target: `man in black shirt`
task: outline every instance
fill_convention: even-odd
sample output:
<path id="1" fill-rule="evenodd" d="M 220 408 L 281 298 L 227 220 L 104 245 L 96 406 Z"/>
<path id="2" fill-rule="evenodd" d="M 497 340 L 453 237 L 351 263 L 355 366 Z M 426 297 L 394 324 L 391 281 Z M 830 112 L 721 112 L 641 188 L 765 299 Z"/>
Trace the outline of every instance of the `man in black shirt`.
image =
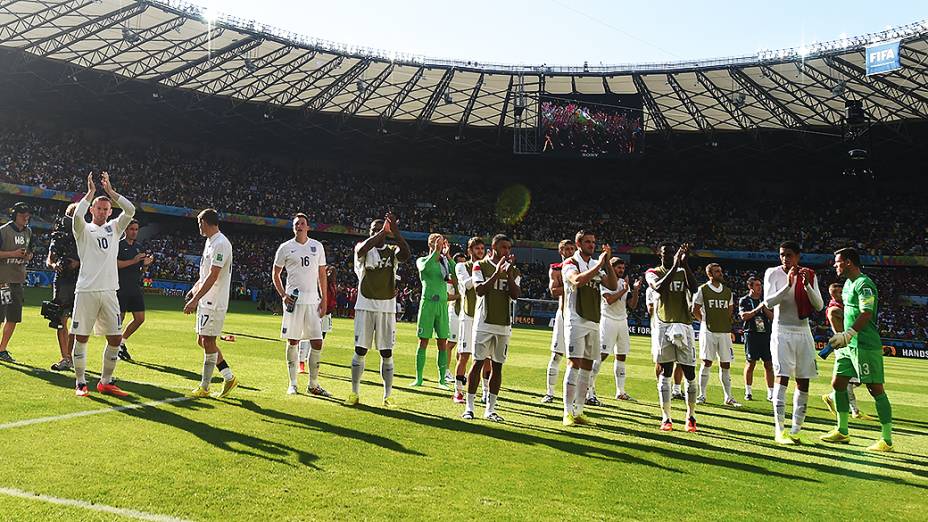
<path id="1" fill-rule="evenodd" d="M 76 284 L 79 272 L 80 264 L 75 240 L 73 236 L 71 221 L 74 215 L 77 204 L 72 202 L 67 208 L 63 216 L 59 218 L 52 233 L 46 262 L 46 266 L 54 270 L 55 274 L 53 282 L 53 302 L 58 305 L 60 313 L 57 320 L 51 323 L 57 326 L 56 331 L 61 358 L 58 362 L 51 365 L 51 369 L 55 371 L 73 370 L 72 353 L 74 342 L 74 335 L 69 332 L 68 319 L 71 315 L 74 305 Z"/>
<path id="2" fill-rule="evenodd" d="M 119 358 L 126 361 L 132 360 L 125 343 L 145 320 L 145 308 L 142 289 L 142 275 L 144 268 L 150 265 L 153 261 L 151 254 L 143 251 L 136 240 L 140 226 L 138 221 L 132 220 L 126 230 L 125 238 L 120 241 L 117 262 L 119 281 L 119 289 L 117 293 L 121 313 L 124 317 L 126 312 L 131 312 L 133 317 L 132 322 L 126 325 L 122 336 L 122 340 L 118 354 Z"/>
<path id="3" fill-rule="evenodd" d="M 749 292 L 739 300 L 740 317 L 745 322 L 743 326 L 746 364 L 744 369 L 745 389 L 745 400 L 753 400 L 752 393 L 753 373 L 757 360 L 763 361 L 767 390 L 767 400 L 772 402 L 773 384 L 773 371 L 770 347 L 770 334 L 773 317 L 773 311 L 763 306 L 763 293 L 761 280 L 753 276 L 748 279 L 747 285 Z"/>

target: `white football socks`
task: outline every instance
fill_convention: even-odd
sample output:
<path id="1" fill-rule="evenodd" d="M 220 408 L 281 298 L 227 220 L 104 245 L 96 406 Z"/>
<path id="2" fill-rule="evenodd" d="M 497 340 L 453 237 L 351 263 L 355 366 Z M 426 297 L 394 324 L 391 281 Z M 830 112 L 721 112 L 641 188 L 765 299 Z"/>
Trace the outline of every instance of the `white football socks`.
<path id="1" fill-rule="evenodd" d="M 773 390 L 773 403 L 775 422 L 776 434 L 783 432 L 785 421 L 785 406 L 786 388 L 779 383 L 775 383 Z"/>
<path id="2" fill-rule="evenodd" d="M 352 360 L 351 369 L 352 389 L 352 393 L 359 396 L 360 384 L 361 378 L 363 374 L 365 365 L 365 357 L 354 353 Z"/>
<path id="3" fill-rule="evenodd" d="M 727 403 L 727 401 L 732 398 L 731 387 L 731 368 L 721 368 L 720 366 L 720 371 L 719 375 L 721 383 L 723 388 L 724 394 L 724 399 Z"/>
<path id="4" fill-rule="evenodd" d="M 293 345 L 286 341 L 286 357 L 290 386 L 297 386 L 298 359 L 299 351 L 298 345 Z"/>
<path id="5" fill-rule="evenodd" d="M 565 374 L 563 382 L 563 392 L 564 414 L 566 416 L 574 413 L 574 398 L 576 393 L 579 374 L 579 369 L 571 365 L 568 365 Z"/>
<path id="6" fill-rule="evenodd" d="M 603 360 L 598 356 L 593 362 L 592 370 L 590 372 L 589 382 L 588 389 L 585 395 L 586 398 L 596 397 L 595 387 L 596 379 L 600 372 Z"/>
<path id="7" fill-rule="evenodd" d="M 381 375 L 384 387 L 384 399 L 389 398 L 392 392 L 394 376 L 394 363 L 392 355 L 391 357 L 381 357 Z M 362 362 L 361 370 L 363 373 L 363 357 Z M 360 375 L 358 380 L 360 383 Z"/>
<path id="8" fill-rule="evenodd" d="M 218 351 L 213 353 L 204 353 L 204 359 L 201 383 L 201 389 L 208 390 L 213 373 L 217 363 L 218 355 Z"/>
<path id="9" fill-rule="evenodd" d="M 488 396 L 487 404 L 485 412 L 485 417 L 489 416 L 493 413 L 495 413 L 495 409 L 496 401 L 498 396 L 492 393 L 489 393 Z"/>
<path id="10" fill-rule="evenodd" d="M 660 376 L 657 380 L 657 387 L 659 394 L 659 401 L 662 411 L 662 421 L 671 421 L 671 388 L 672 376 Z"/>
<path id="11" fill-rule="evenodd" d="M 110 384 L 118 359 L 118 355 L 120 348 L 119 346 L 111 346 L 107 345 L 104 350 L 103 357 L 103 363 L 100 381 L 104 384 Z"/>
<path id="12" fill-rule="evenodd" d="M 625 392 L 626 370 L 626 362 L 616 359 L 614 362 L 614 373 L 616 388 L 616 396 L 623 394 Z"/>
<path id="13" fill-rule="evenodd" d="M 310 349 L 308 362 L 309 382 L 309 387 L 314 388 L 318 387 L 318 378 L 319 374 L 322 348 L 318 349 Z"/>
<path id="14" fill-rule="evenodd" d="M 700 372 L 699 377 L 699 391 L 701 396 L 705 397 L 706 395 L 708 385 L 711 375 L 711 367 L 703 365 Z"/>
<path id="15" fill-rule="evenodd" d="M 685 397 L 687 404 L 687 419 L 695 416 L 696 403 L 697 383 L 695 379 L 693 380 L 686 380 L 687 387 L 685 393 Z"/>
<path id="16" fill-rule="evenodd" d="M 590 383 L 591 371 L 581 368 L 578 373 L 578 378 L 576 384 L 576 388 L 574 392 L 574 413 L 576 417 L 583 413 L 584 405 Z"/>
<path id="17" fill-rule="evenodd" d="M 86 357 L 87 351 L 87 342 L 82 343 L 75 340 L 72 351 L 72 359 L 76 380 L 76 384 L 86 384 L 86 375 L 85 375 L 87 363 Z"/>
<path id="18" fill-rule="evenodd" d="M 547 383 L 546 394 L 554 397 L 554 389 L 558 379 L 560 359 L 563 357 L 557 353 L 553 353 L 549 361 L 547 369 Z"/>
<path id="19" fill-rule="evenodd" d="M 797 434 L 801 430 L 806 414 L 809 393 L 801 391 L 797 388 L 794 392 L 793 403 L 793 407 L 792 424 L 790 432 L 793 434 Z"/>

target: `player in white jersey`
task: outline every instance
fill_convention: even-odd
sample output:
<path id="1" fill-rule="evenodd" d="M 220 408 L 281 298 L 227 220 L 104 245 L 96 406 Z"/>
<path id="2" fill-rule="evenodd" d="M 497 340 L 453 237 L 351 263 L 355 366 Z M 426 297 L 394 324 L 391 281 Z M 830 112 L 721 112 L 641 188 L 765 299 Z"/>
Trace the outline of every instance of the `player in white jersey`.
<path id="1" fill-rule="evenodd" d="M 371 221 L 370 236 L 365 240 L 356 244 L 354 248 L 355 256 L 354 265 L 358 280 L 357 300 L 355 305 L 354 336 L 355 348 L 351 366 L 352 391 L 344 403 L 350 407 L 360 403 L 360 385 L 364 370 L 366 353 L 375 345 L 381 356 L 381 374 L 384 388 L 383 405 L 391 408 L 395 403 L 391 396 L 394 373 L 393 350 L 395 344 L 396 316 L 396 278 L 398 263 L 408 261 L 411 257 L 409 245 L 400 232 L 395 216 L 388 212 L 384 218 Z M 386 238 L 389 234 L 395 239 L 397 245 L 386 245 Z"/>
<path id="2" fill-rule="evenodd" d="M 309 367 L 309 382 L 306 393 L 329 398 L 331 394 L 318 384 L 319 368 L 323 343 L 322 317 L 326 316 L 327 290 L 327 267 L 324 247 L 320 242 L 308 236 L 309 226 L 308 215 L 297 212 L 292 221 L 294 238 L 282 243 L 276 251 L 272 272 L 272 279 L 276 290 L 283 302 L 281 338 L 286 339 L 286 356 L 289 378 L 288 394 L 297 394 L 297 378 L 300 341 L 306 340 L 310 342 Z M 286 288 L 280 276 L 285 269 L 287 276 Z"/>
<path id="3" fill-rule="evenodd" d="M 87 195 L 78 203 L 72 223 L 72 230 L 81 262 L 77 281 L 72 319 L 72 332 L 75 336 L 72 358 L 76 377 L 76 396 L 87 397 L 90 393 L 86 383 L 86 356 L 89 337 L 95 331 L 106 336 L 107 344 L 104 350 L 102 371 L 97 387 L 98 392 L 118 396 L 127 396 L 125 392 L 112 383 L 112 376 L 117 362 L 121 337 L 121 316 L 117 295 L 118 285 L 117 258 L 120 238 L 135 214 L 135 207 L 125 198 L 113 191 L 107 171 L 101 174 L 101 185 L 107 196 L 94 197 L 96 189 L 92 172 L 87 177 Z M 118 218 L 108 221 L 114 204 L 121 208 L 122 212 Z M 92 217 L 90 224 L 84 219 L 89 209 Z"/>
<path id="4" fill-rule="evenodd" d="M 824 301 L 818 287 L 818 281 L 812 269 L 799 267 L 800 247 L 796 242 L 786 241 L 779 246 L 781 265 L 767 269 L 764 278 L 764 305 L 774 311 L 771 339 L 771 351 L 776 379 L 774 384 L 773 401 L 776 433 L 774 438 L 778 444 L 794 445 L 802 443 L 799 435 L 806 413 L 810 378 L 817 376 L 817 367 L 815 359 L 815 345 L 808 318 L 813 311 L 821 311 L 824 307 Z M 792 425 L 789 431 L 785 430 L 785 398 L 790 376 L 796 377 L 796 389 L 794 393 Z"/>
<path id="5" fill-rule="evenodd" d="M 483 238 L 474 236 L 468 240 L 467 249 L 469 259 L 456 265 L 455 272 L 458 287 L 457 292 L 461 297 L 461 310 L 459 322 L 457 353 L 457 363 L 455 371 L 455 392 L 453 396 L 453 403 L 465 404 L 465 395 L 467 388 L 467 365 L 470 358 L 474 353 L 474 344 L 473 327 L 476 310 L 477 295 L 474 287 L 473 272 L 473 266 L 484 258 L 486 253 L 486 246 Z M 485 360 L 482 376 L 483 402 L 486 403 L 489 393 L 489 382 L 492 366 L 490 360 Z"/>
<path id="6" fill-rule="evenodd" d="M 559 242 L 558 250 L 562 260 L 558 263 L 552 263 L 549 268 L 549 293 L 558 300 L 558 306 L 554 320 L 551 342 L 551 357 L 547 366 L 546 395 L 541 399 L 541 403 L 551 403 L 556 398 L 554 394 L 559 372 L 559 364 L 565 353 L 566 341 L 564 335 L 564 284 L 562 276 L 562 270 L 563 262 L 573 256 L 576 250 L 576 245 L 574 241 L 569 239 L 564 239 Z"/>
<path id="7" fill-rule="evenodd" d="M 625 390 L 626 372 L 626 359 L 630 351 L 630 338 L 627 317 L 628 309 L 636 309 L 643 280 L 639 278 L 632 286 L 626 273 L 626 263 L 622 258 L 614 257 L 610 261 L 617 276 L 617 287 L 616 291 L 604 290 L 602 294 L 600 330 L 601 354 L 600 358 L 594 361 L 586 404 L 595 406 L 599 404 L 595 391 L 595 382 L 602 364 L 610 354 L 614 354 L 614 376 L 616 388 L 615 399 L 636 402 Z"/>
<path id="8" fill-rule="evenodd" d="M 456 353 L 456 346 L 459 340 L 460 318 L 463 313 L 463 295 L 460 293 L 457 270 L 457 265 L 466 262 L 467 257 L 463 252 L 458 252 L 452 256 L 452 262 L 450 263 L 449 280 L 447 284 L 448 300 L 449 332 L 449 337 L 447 341 L 447 349 L 449 354 Z M 455 382 L 455 379 L 448 368 L 445 378 L 447 382 Z"/>
<path id="9" fill-rule="evenodd" d="M 216 339 L 221 333 L 229 301 L 233 255 L 231 242 L 220 232 L 218 211 L 211 209 L 206 209 L 197 214 L 199 233 L 207 239 L 200 259 L 199 278 L 187 295 L 187 300 L 184 307 L 184 314 L 197 313 L 196 331 L 198 335 L 198 345 L 204 349 L 204 360 L 201 384 L 188 395 L 194 398 L 210 397 L 209 387 L 214 369 L 218 368 L 223 376 L 224 382 L 223 390 L 214 396 L 224 399 L 238 385 L 238 381 L 217 345 Z"/>
<path id="10" fill-rule="evenodd" d="M 562 274 L 564 282 L 565 317 L 565 334 L 568 362 L 563 383 L 564 426 L 592 424 L 582 412 L 589 386 L 594 359 L 598 359 L 601 350 L 600 333 L 602 287 L 615 291 L 617 287 L 617 279 L 611 263 L 611 246 L 607 243 L 603 244 L 601 255 L 595 259 L 596 237 L 591 231 L 581 230 L 574 236 L 578 251 L 563 263 Z"/>
<path id="11" fill-rule="evenodd" d="M 705 268 L 709 281 L 698 288 L 693 300 L 693 313 L 696 320 L 700 322 L 699 344 L 700 354 L 703 363 L 699 378 L 700 393 L 697 399 L 697 404 L 704 404 L 713 361 L 719 359 L 719 378 L 723 386 L 724 404 L 739 409 L 742 405 L 735 400 L 731 390 L 731 363 L 734 358 L 732 334 L 734 300 L 732 290 L 725 286 L 723 270 L 718 263 L 710 263 Z"/>

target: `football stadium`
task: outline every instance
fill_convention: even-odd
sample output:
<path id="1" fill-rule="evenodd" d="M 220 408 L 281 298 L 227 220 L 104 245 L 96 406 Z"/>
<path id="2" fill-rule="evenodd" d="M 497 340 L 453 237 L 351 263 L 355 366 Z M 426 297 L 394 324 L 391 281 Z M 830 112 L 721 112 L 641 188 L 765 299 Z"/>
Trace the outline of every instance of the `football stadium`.
<path id="1" fill-rule="evenodd" d="M 309 36 L 180 0 L 1 0 L 0 5 L 0 423 L 0 520 L 565 520 L 771 520 L 919 520 L 928 506 L 928 373 L 928 181 L 928 18 L 828 40 L 728 57 L 623 64 L 519 65 L 401 53 Z"/>

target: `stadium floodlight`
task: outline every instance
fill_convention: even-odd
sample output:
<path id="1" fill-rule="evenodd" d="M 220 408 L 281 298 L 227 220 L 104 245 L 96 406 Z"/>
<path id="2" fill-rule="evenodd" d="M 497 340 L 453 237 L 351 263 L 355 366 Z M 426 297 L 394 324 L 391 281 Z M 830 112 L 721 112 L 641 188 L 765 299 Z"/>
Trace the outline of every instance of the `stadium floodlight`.
<path id="1" fill-rule="evenodd" d="M 451 104 L 453 103 L 453 99 L 451 94 L 447 92 L 443 94 L 443 100 L 445 104 Z"/>
<path id="2" fill-rule="evenodd" d="M 258 66 L 249 58 L 245 58 L 244 61 L 244 66 L 245 68 L 249 73 L 253 73 L 258 70 Z"/>
<path id="3" fill-rule="evenodd" d="M 837 83 L 832 87 L 831 92 L 833 96 L 838 97 L 842 95 L 845 91 L 846 84 L 845 80 Z"/>

